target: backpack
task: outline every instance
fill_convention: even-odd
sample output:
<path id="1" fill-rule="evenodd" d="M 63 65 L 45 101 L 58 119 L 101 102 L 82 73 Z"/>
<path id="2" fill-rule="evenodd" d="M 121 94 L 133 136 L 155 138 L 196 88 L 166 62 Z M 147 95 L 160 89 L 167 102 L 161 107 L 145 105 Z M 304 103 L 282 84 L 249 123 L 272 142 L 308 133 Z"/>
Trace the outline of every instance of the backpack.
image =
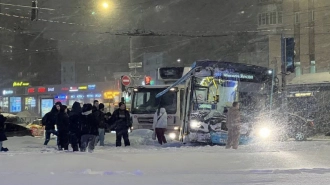
<path id="1" fill-rule="evenodd" d="M 47 113 L 47 115 L 46 113 L 42 119 L 42 125 L 45 126 L 46 125 L 48 121 L 48 117 L 49 113 Z"/>

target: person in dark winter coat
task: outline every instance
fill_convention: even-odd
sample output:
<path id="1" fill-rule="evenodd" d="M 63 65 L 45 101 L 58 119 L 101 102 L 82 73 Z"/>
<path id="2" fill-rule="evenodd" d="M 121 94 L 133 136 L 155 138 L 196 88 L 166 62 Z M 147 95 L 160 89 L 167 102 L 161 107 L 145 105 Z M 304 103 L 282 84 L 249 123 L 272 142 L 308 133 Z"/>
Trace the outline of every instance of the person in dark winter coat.
<path id="1" fill-rule="evenodd" d="M 126 146 L 130 146 L 130 144 L 128 130 L 131 126 L 132 128 L 132 123 L 130 118 L 130 114 L 129 111 L 126 110 L 126 106 L 125 103 L 121 102 L 119 104 L 119 109 L 115 110 L 112 115 L 111 120 L 110 122 L 113 124 L 116 131 L 116 147 L 117 147 L 121 146 L 122 142 L 121 144 L 122 137 L 124 140 L 125 147 Z"/>
<path id="2" fill-rule="evenodd" d="M 93 103 L 92 112 L 94 112 L 98 110 L 99 110 L 99 101 L 98 100 L 94 100 Z"/>
<path id="3" fill-rule="evenodd" d="M 233 107 L 228 110 L 227 116 L 226 125 L 228 129 L 228 137 L 226 147 L 226 149 L 231 149 L 229 148 L 233 147 L 233 149 L 237 149 L 239 144 L 240 133 L 241 125 L 240 115 L 239 108 L 239 104 L 238 102 L 234 102 L 233 105 Z"/>
<path id="4" fill-rule="evenodd" d="M 7 139 L 7 138 L 5 134 L 5 123 L 7 119 L 7 118 L 2 115 L 1 112 L 1 106 L 0 108 L 0 150 L 1 152 L 5 152 L 9 150 L 8 149 L 3 147 L 3 141 L 6 141 Z"/>
<path id="5" fill-rule="evenodd" d="M 62 105 L 60 109 L 60 114 L 59 112 L 57 120 L 58 136 L 58 149 L 60 150 L 65 149 L 63 150 L 68 150 L 69 140 L 69 117 L 67 114 L 67 106 L 63 105 Z"/>
<path id="6" fill-rule="evenodd" d="M 45 125 L 45 140 L 44 145 L 47 145 L 50 140 L 51 133 L 52 134 L 57 135 L 57 131 L 55 129 L 55 125 L 57 121 L 57 117 L 60 111 L 61 105 L 62 105 L 61 102 L 57 102 L 53 107 L 50 112 L 48 112 L 42 119 L 42 123 L 44 127 Z"/>
<path id="7" fill-rule="evenodd" d="M 81 148 L 81 131 L 80 118 L 82 113 L 82 109 L 80 103 L 78 102 L 74 102 L 71 112 L 69 114 L 70 125 L 69 128 L 69 140 L 73 149 L 74 152 L 79 150 L 77 149 L 80 148 Z"/>
<path id="8" fill-rule="evenodd" d="M 99 104 L 99 109 L 93 112 L 93 114 L 95 117 L 98 127 L 98 132 L 99 134 L 96 140 L 96 144 L 95 144 L 96 146 L 98 142 L 100 142 L 100 146 L 104 146 L 105 133 L 105 129 L 106 127 L 104 115 L 105 115 L 103 111 L 104 111 L 104 104 L 102 103 Z"/>
<path id="9" fill-rule="evenodd" d="M 96 138 L 98 135 L 98 127 L 97 122 L 93 114 L 92 113 L 92 105 L 90 104 L 84 104 L 83 106 L 83 110 L 80 118 L 81 128 L 81 151 L 84 152 L 85 152 L 88 145 L 88 151 L 92 153 L 95 147 L 95 142 Z"/>

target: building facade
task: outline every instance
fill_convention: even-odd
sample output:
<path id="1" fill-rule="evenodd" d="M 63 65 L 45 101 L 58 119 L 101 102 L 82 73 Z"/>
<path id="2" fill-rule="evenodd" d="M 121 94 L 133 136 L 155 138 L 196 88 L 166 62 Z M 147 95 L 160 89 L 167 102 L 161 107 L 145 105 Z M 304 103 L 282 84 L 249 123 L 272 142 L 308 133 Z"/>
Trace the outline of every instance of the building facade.
<path id="1" fill-rule="evenodd" d="M 281 36 L 286 37 L 293 37 L 295 41 L 295 73 L 290 75 L 289 76 L 289 81 L 298 76 L 311 73 L 320 73 L 329 71 L 330 61 L 327 52 L 330 46 L 328 42 L 330 35 L 327 31 L 330 29 L 328 11 L 330 1 L 324 0 L 308 0 L 304 1 L 294 0 L 259 0 L 258 3 L 259 9 L 259 13 L 257 18 L 258 22 L 258 29 L 261 35 L 267 35 L 269 42 L 268 50 L 270 65 L 279 70 L 281 65 L 281 47 L 280 43 Z"/>

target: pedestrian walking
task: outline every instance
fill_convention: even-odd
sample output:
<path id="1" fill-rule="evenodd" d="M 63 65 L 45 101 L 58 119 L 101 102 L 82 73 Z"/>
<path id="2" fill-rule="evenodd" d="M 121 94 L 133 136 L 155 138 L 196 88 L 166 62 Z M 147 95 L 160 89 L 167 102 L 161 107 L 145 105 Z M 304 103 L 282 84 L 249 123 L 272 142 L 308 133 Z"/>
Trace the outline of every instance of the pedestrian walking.
<path id="1" fill-rule="evenodd" d="M 98 132 L 99 134 L 96 141 L 96 146 L 98 142 L 100 142 L 100 146 L 104 146 L 105 134 L 106 123 L 105 122 L 105 115 L 103 111 L 104 111 L 104 104 L 102 103 L 99 104 L 99 109 L 97 110 L 93 113 L 95 117 L 96 121 L 96 123 L 98 126 Z"/>
<path id="2" fill-rule="evenodd" d="M 0 106 L 0 151 L 3 152 L 7 152 L 8 150 L 8 148 L 4 148 L 3 146 L 3 142 L 7 140 L 7 138 L 5 132 L 5 123 L 7 119 L 6 117 L 5 117 L 1 114 L 2 110 Z"/>
<path id="3" fill-rule="evenodd" d="M 42 125 L 45 126 L 45 140 L 44 145 L 48 145 L 48 143 L 50 140 L 51 133 L 52 134 L 57 136 L 58 135 L 56 129 L 55 131 L 55 126 L 57 121 L 57 117 L 60 111 L 61 106 L 62 104 L 61 102 L 57 102 L 52 108 L 50 112 L 46 113 L 42 119 Z"/>
<path id="4" fill-rule="evenodd" d="M 67 114 L 67 106 L 63 105 L 61 105 L 60 112 L 58 115 L 57 121 L 58 137 L 58 150 L 68 150 L 69 142 L 69 117 Z"/>
<path id="5" fill-rule="evenodd" d="M 121 102 L 119 104 L 119 108 L 113 112 L 111 119 L 111 121 L 110 121 L 115 129 L 116 133 L 116 147 L 120 147 L 122 145 L 121 141 L 123 138 L 125 146 L 130 146 L 130 144 L 128 130 L 131 126 L 132 128 L 132 124 L 129 111 L 126 110 L 126 106 L 125 103 Z"/>
<path id="6" fill-rule="evenodd" d="M 94 116 L 92 113 L 92 105 L 90 104 L 84 104 L 83 107 L 82 113 L 80 118 L 81 128 L 81 151 L 83 152 L 87 151 L 86 150 L 88 146 L 88 152 L 93 152 L 93 151 L 95 147 L 95 140 L 98 135 L 98 126 Z"/>
<path id="7" fill-rule="evenodd" d="M 167 114 L 165 108 L 161 108 L 157 110 L 154 116 L 153 122 L 153 126 L 154 132 L 155 135 L 158 140 L 159 144 L 162 144 L 160 145 L 167 143 L 166 139 L 165 134 L 167 127 Z"/>
<path id="8" fill-rule="evenodd" d="M 72 109 L 69 114 L 70 125 L 69 126 L 69 140 L 74 152 L 79 151 L 77 150 L 81 148 L 81 129 L 80 118 L 82 113 L 82 109 L 80 103 L 78 102 L 74 102 L 73 106 L 72 104 Z"/>
<path id="9" fill-rule="evenodd" d="M 239 108 L 239 104 L 238 102 L 234 102 L 232 108 L 229 109 L 227 115 L 226 125 L 228 129 L 228 137 L 226 147 L 226 149 L 230 149 L 231 147 L 234 149 L 238 149 L 240 134 L 241 124 Z"/>

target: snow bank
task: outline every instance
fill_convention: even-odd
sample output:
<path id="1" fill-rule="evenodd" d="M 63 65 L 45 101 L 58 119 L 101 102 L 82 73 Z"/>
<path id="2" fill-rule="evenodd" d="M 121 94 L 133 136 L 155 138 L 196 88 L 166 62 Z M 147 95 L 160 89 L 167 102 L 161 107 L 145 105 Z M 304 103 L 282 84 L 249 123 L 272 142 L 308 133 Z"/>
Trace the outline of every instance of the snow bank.
<path id="1" fill-rule="evenodd" d="M 160 146 L 157 140 L 154 140 L 152 139 L 153 131 L 148 129 L 136 129 L 138 130 L 134 130 L 129 134 L 131 145 L 134 146 L 142 145 L 153 146 Z M 168 143 L 165 145 L 162 146 L 164 147 L 174 147 L 181 146 L 181 143 L 173 140 L 167 135 L 165 135 L 166 139 Z"/>

